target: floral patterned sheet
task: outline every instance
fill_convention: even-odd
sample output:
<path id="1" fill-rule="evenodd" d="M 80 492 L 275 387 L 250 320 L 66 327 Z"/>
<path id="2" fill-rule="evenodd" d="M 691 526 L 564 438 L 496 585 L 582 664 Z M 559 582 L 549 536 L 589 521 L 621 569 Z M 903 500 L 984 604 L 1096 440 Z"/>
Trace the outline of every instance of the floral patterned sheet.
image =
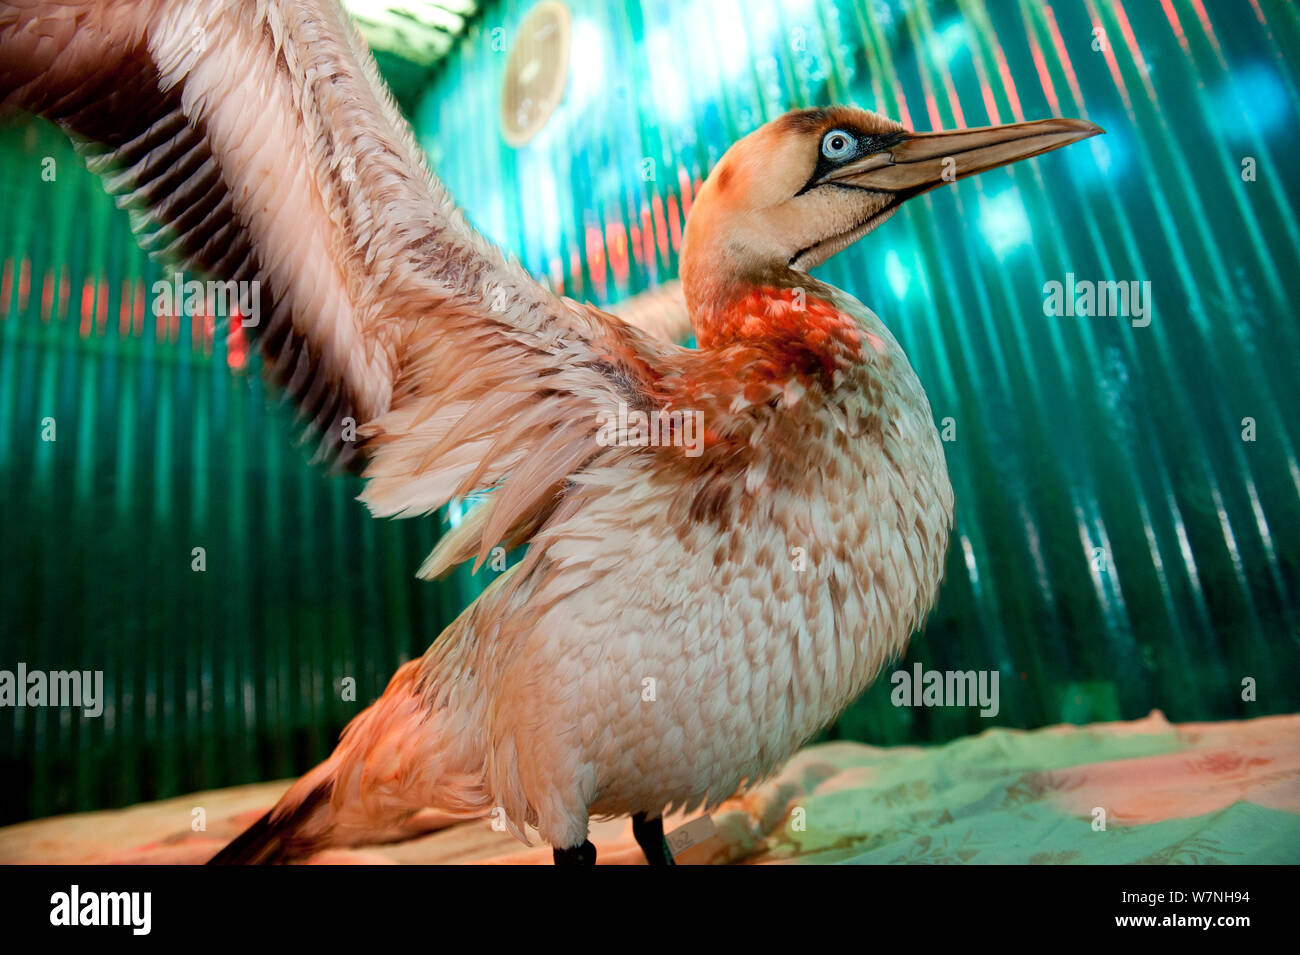
<path id="1" fill-rule="evenodd" d="M 765 834 L 748 857 L 755 861 L 883 863 L 1300 863 L 1300 714 L 1238 722 L 1172 725 L 1155 712 L 1135 722 L 1056 727 L 1030 732 L 994 730 L 936 747 L 885 750 L 840 743 L 811 748 L 798 755 L 781 775 L 791 800 L 807 809 L 803 832 L 786 821 Z"/>
<path id="2" fill-rule="evenodd" d="M 745 795 L 725 802 L 707 821 L 670 818 L 666 826 L 681 846 L 680 863 L 1300 863 L 1300 714 L 1236 722 L 1172 725 L 1155 711 L 1144 720 L 1021 731 L 995 729 L 940 746 L 879 748 L 852 743 L 827 743 L 802 750 L 777 776 Z M 268 807 L 289 783 L 280 782 L 188 796 L 118 811 L 64 816 L 0 829 L 0 862 L 201 862 Z M 402 840 L 380 846 L 324 852 L 311 861 L 322 863 L 550 863 L 550 852 L 543 844 L 528 848 L 481 820 L 453 824 L 431 812 L 412 821 Z M 593 823 L 592 834 L 602 864 L 638 864 L 642 861 L 626 820 Z"/>

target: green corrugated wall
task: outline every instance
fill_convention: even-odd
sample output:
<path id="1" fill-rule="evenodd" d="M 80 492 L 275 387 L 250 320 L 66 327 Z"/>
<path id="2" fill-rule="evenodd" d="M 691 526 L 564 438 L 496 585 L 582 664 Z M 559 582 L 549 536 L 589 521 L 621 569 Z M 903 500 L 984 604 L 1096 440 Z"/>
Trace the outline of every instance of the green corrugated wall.
<path id="1" fill-rule="evenodd" d="M 562 108 L 537 140 L 516 151 L 503 144 L 495 119 L 508 42 L 528 3 L 489 3 L 415 110 L 416 129 L 444 179 L 482 229 L 571 296 L 610 302 L 674 275 L 683 214 L 705 172 L 734 138 L 791 106 L 853 101 L 926 129 L 1062 115 L 1088 116 L 1109 135 L 924 197 L 820 272 L 873 307 L 897 334 L 955 439 L 945 445 L 959 506 L 941 604 L 905 662 L 1001 672 L 1001 714 L 985 721 L 969 709 L 894 709 L 880 684 L 849 710 L 831 733 L 885 743 L 943 740 L 988 726 L 1136 717 L 1157 706 L 1175 720 L 1223 719 L 1297 709 L 1300 474 L 1297 180 L 1300 104 L 1295 66 L 1282 51 L 1300 49 L 1300 12 L 1281 0 L 1060 0 L 653 2 L 627 7 L 577 0 L 570 84 Z M 0 822 L 296 773 L 326 753 L 337 730 L 463 607 L 478 586 L 465 572 L 434 586 L 412 576 L 438 534 L 438 521 L 375 522 L 354 500 L 358 483 L 313 472 L 293 445 L 292 416 L 202 321 L 159 322 L 149 309 L 151 284 L 165 273 L 135 249 L 126 222 L 54 129 L 30 122 L 0 130 L 0 624 L 0 668 L 103 669 L 109 702 L 99 720 L 55 708 L 0 710 Z M 1151 323 L 1044 315 L 1043 284 L 1076 277 L 1151 282 Z M 339 680 L 357 680 L 357 703 L 341 699 Z M 1244 678 L 1257 680 L 1256 702 L 1242 701 Z M 192 570 L 193 547 L 205 548 L 206 571 Z M 54 419 L 57 441 L 42 440 L 44 418 Z"/>

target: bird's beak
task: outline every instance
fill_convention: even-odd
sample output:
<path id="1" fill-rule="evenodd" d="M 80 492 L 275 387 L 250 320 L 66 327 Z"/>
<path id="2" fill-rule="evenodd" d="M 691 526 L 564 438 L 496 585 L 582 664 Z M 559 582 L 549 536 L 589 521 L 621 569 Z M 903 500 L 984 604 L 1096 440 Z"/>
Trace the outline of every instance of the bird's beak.
<path id="1" fill-rule="evenodd" d="M 1076 119 L 1049 119 L 1036 121 L 954 131 L 919 133 L 903 132 L 896 143 L 828 173 L 818 184 L 834 183 L 884 192 L 898 193 L 905 198 L 958 179 L 1047 152 L 1105 132 L 1093 123 Z"/>

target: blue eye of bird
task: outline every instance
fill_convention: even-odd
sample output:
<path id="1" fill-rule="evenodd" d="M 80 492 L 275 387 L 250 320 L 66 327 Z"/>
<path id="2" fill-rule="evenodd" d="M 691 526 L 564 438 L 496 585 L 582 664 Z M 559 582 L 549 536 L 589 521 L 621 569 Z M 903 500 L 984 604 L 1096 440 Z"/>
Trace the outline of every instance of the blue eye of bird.
<path id="1" fill-rule="evenodd" d="M 852 155 L 857 145 L 856 139 L 850 134 L 842 130 L 835 129 L 827 133 L 823 138 L 821 148 L 823 156 L 830 160 L 836 161 L 845 159 Z"/>

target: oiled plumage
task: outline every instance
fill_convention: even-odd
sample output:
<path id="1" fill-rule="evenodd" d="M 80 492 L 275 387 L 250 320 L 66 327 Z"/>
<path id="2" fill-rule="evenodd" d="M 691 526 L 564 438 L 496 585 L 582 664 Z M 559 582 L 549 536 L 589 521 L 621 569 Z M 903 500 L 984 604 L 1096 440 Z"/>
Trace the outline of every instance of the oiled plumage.
<path id="1" fill-rule="evenodd" d="M 322 823 L 347 827 L 358 810 L 370 821 L 356 826 L 372 838 L 387 806 L 409 810 L 425 803 L 477 814 L 501 807 L 512 824 L 532 823 L 554 845 L 581 843 L 589 814 L 626 814 L 714 804 L 769 773 L 862 691 L 887 658 L 899 653 L 934 601 L 951 519 L 952 495 L 926 397 L 894 339 L 869 311 L 809 279 L 809 295 L 823 295 L 859 338 L 857 347 L 838 343 L 826 357 L 834 372 L 794 373 L 791 355 L 762 341 L 678 355 L 656 369 L 664 395 L 690 395 L 715 439 L 697 459 L 676 448 L 604 448 L 573 475 L 545 525 L 534 533 L 526 557 L 438 639 L 424 659 L 407 664 L 379 703 L 355 722 L 331 761 L 297 787 L 304 796 L 325 776 L 341 780 Z M 787 374 L 757 381 L 753 375 L 765 362 Z"/>
<path id="2" fill-rule="evenodd" d="M 261 341 L 273 372 L 325 434 L 323 447 L 351 453 L 341 421 L 355 414 L 369 460 L 364 500 L 377 516 L 425 516 L 458 495 L 489 491 L 485 503 L 442 541 L 420 572 L 431 577 L 500 546 L 527 545 L 527 552 L 350 726 L 333 756 L 302 779 L 230 858 L 285 859 L 327 844 L 372 841 L 425 805 L 474 816 L 498 809 L 515 832 L 532 823 L 556 847 L 581 844 L 589 817 L 712 805 L 769 773 L 846 705 L 905 643 L 935 600 L 952 514 L 952 494 L 925 394 L 893 337 L 865 306 L 800 272 L 886 217 L 899 199 L 863 191 L 795 200 L 813 167 L 821 134 L 835 122 L 888 133 L 898 125 L 858 110 L 812 110 L 769 125 L 732 151 L 700 191 L 688 228 L 682 280 L 699 349 L 679 348 L 654 331 L 550 294 L 470 230 L 423 162 L 346 18 L 332 3 L 289 0 L 81 3 L 42 1 L 0 8 L 0 98 L 51 117 L 87 141 L 93 167 L 138 210 L 145 241 L 166 257 L 222 278 L 260 278 L 271 295 Z M 600 441 L 601 419 L 622 406 L 638 412 L 699 414 L 703 448 Z"/>

